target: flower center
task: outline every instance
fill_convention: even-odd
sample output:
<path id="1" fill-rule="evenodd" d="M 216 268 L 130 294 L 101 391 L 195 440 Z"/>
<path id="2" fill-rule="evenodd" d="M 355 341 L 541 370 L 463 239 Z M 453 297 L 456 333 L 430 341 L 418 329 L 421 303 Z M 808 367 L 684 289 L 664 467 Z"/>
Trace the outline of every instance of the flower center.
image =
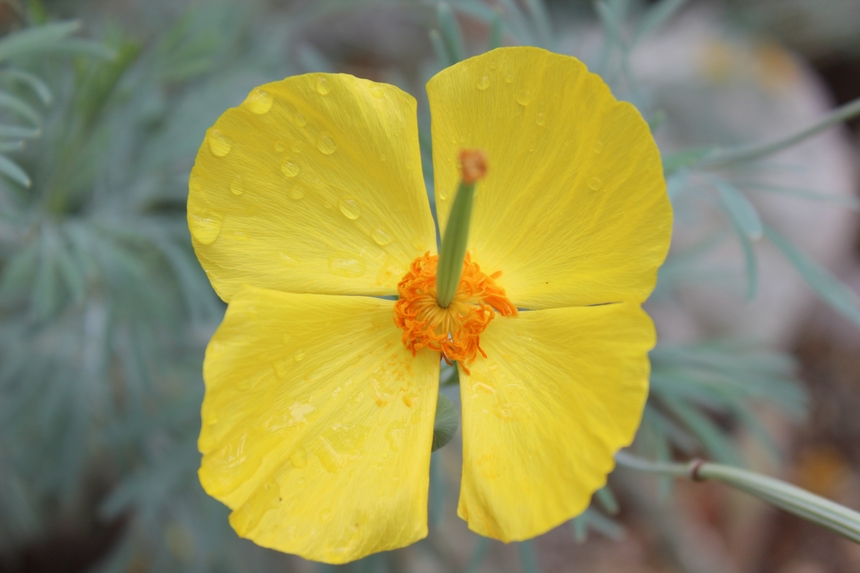
<path id="1" fill-rule="evenodd" d="M 495 283 L 501 272 L 488 275 L 481 271 L 479 265 L 471 261 L 469 252 L 465 255 L 460 282 L 451 302 L 446 308 L 439 306 L 437 299 L 436 276 L 439 257 L 428 252 L 414 260 L 409 270 L 398 285 L 399 298 L 395 305 L 395 324 L 403 330 L 402 342 L 414 355 L 424 347 L 439 351 L 447 362 L 459 361 L 465 372 L 470 373 L 467 364 L 473 362 L 478 353 L 487 356 L 480 346 L 480 336 L 497 312 L 504 316 L 517 316 L 517 309 L 506 296 L 504 290 Z"/>

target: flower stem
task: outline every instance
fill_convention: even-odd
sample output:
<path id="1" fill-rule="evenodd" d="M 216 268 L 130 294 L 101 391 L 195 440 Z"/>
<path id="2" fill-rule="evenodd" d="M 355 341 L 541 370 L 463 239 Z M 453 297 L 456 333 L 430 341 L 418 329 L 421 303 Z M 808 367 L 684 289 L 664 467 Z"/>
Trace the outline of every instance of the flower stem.
<path id="1" fill-rule="evenodd" d="M 797 516 L 831 530 L 855 542 L 860 544 L 860 513 L 783 481 L 739 468 L 697 460 L 685 464 L 652 462 L 624 452 L 618 452 L 615 457 L 619 465 L 633 470 L 677 477 L 685 477 L 694 481 L 713 479 L 745 492 Z"/>

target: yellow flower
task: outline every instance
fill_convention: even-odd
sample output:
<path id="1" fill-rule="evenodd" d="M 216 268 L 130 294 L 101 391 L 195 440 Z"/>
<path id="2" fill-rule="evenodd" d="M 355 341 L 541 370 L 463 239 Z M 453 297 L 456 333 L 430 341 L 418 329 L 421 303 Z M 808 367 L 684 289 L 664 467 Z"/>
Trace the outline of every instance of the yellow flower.
<path id="1" fill-rule="evenodd" d="M 429 304 L 416 289 L 435 269 L 436 236 L 422 177 L 415 100 L 395 87 L 340 74 L 307 74 L 258 87 L 239 107 L 227 111 L 206 134 L 190 179 L 188 218 L 196 255 L 229 310 L 206 350 L 199 475 L 204 490 L 231 508 L 230 522 L 238 534 L 261 545 L 320 561 L 339 563 L 413 543 L 427 535 L 428 474 L 441 353 L 461 360 L 463 464 L 459 514 L 474 532 L 509 542 L 534 537 L 582 512 L 614 466 L 613 453 L 633 440 L 646 397 L 654 326 L 640 307 L 651 291 L 670 239 L 671 215 L 658 151 L 645 122 L 633 106 L 616 101 L 605 84 L 576 59 L 533 48 L 502 48 L 462 62 L 437 74 L 427 86 L 431 111 L 436 203 L 440 227 L 444 230 L 460 175 L 457 157 L 462 149 L 484 149 L 490 169 L 476 189 L 464 280 L 448 312 Z M 401 297 L 414 305 L 374 297 L 397 294 L 401 280 Z M 462 345 L 443 348 L 460 335 Z"/>

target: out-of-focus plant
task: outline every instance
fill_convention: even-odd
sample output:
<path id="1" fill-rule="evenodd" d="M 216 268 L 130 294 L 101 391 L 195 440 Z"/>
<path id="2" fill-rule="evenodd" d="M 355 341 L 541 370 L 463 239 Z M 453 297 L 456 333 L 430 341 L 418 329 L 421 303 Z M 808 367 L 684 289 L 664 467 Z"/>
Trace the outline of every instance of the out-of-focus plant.
<path id="1" fill-rule="evenodd" d="M 102 570 L 197 571 L 284 570 L 281 557 L 237 539 L 227 524 L 227 509 L 205 496 L 196 481 L 202 349 L 223 310 L 190 251 L 184 210 L 190 166 L 204 131 L 226 107 L 237 104 L 253 86 L 297 72 L 338 68 L 306 43 L 293 54 L 288 50 L 306 25 L 358 4 L 332 0 L 287 19 L 264 19 L 255 4 L 208 3 L 189 11 L 152 44 L 143 44 L 116 26 L 107 26 L 99 43 L 79 38 L 77 23 L 38 24 L 0 39 L 0 394 L 0 552 L 42 534 L 62 517 L 76 519 L 97 502 L 103 519 L 126 518 L 122 538 Z M 663 465 L 638 467 L 668 475 L 688 475 L 670 462 L 676 452 L 742 466 L 744 459 L 733 438 L 734 429 L 744 428 L 778 458 L 778 450 L 758 421 L 755 408 L 768 403 L 797 418 L 803 415 L 806 401 L 790 357 L 735 339 L 678 346 L 660 345 L 653 353 L 652 393 L 634 451 Z M 702 148 L 664 156 L 671 199 L 716 202 L 725 213 L 724 231 L 684 252 L 673 254 L 661 272 L 657 295 L 671 299 L 676 286 L 722 273 L 702 266 L 704 254 L 732 237 L 743 246 L 748 296 L 755 297 L 758 273 L 753 243 L 770 240 L 827 303 L 859 323 L 860 312 L 851 292 L 767 224 L 744 194 L 755 189 L 748 167 L 767 154 L 859 112 L 856 102 L 834 112 L 818 125 L 771 144 L 729 149 Z M 505 44 L 529 44 L 558 49 L 553 21 L 542 0 L 460 1 L 414 4 L 415 12 L 426 18 L 437 61 L 419 70 L 424 78 L 465 56 Z M 686 4 L 683 0 L 662 0 L 649 4 L 627 0 L 595 1 L 594 19 L 604 41 L 594 53 L 575 54 L 606 79 L 618 96 L 634 102 L 653 126 L 661 120 L 630 65 L 630 54 Z M 620 508 L 610 488 L 597 493 L 592 507 L 571 523 L 574 539 L 585 540 L 590 531 L 617 538 L 625 531 L 612 517 Z M 433 528 L 449 498 L 436 458 L 432 469 L 429 554 L 446 568 L 477 569 L 486 554 L 487 541 L 477 539 L 469 563 L 458 564 L 433 543 Z M 773 485 L 717 469 L 707 474 L 757 494 Z M 379 555 L 353 565 L 352 570 L 397 571 L 397 556 Z M 461 17 L 481 23 L 487 32 L 483 48 L 462 33 Z M 539 570 L 532 545 L 519 544 L 523 571 Z M 443 368 L 443 392 L 455 401 L 456 369 Z M 832 198 L 802 190 L 773 188 L 768 191 L 818 200 Z M 444 429 L 449 440 L 457 423 L 449 407 Z M 432 190 L 432 165 L 425 155 L 425 175 Z M 663 493 L 671 495 L 671 482 L 663 479 Z M 430 152 L 425 129 L 422 152 Z M 301 68 L 291 67 L 289 55 L 294 55 Z"/>
<path id="2" fill-rule="evenodd" d="M 283 35 L 249 36 L 246 24 L 253 9 L 221 3 L 191 10 L 153 46 L 144 46 L 114 25 L 107 27 L 100 42 L 77 38 L 78 22 L 35 25 L 0 39 L 1 172 L 0 259 L 0 466 L 0 552 L 44 534 L 60 521 L 86 523 L 88 508 L 98 503 L 102 519 L 128 524 L 106 570 L 126 570 L 132 561 L 150 570 L 232 570 L 271 557 L 236 539 L 225 524 L 221 507 L 204 496 L 195 479 L 202 345 L 224 311 L 191 253 L 184 211 L 188 176 L 198 142 L 216 114 L 262 78 L 291 72 L 278 57 Z"/>

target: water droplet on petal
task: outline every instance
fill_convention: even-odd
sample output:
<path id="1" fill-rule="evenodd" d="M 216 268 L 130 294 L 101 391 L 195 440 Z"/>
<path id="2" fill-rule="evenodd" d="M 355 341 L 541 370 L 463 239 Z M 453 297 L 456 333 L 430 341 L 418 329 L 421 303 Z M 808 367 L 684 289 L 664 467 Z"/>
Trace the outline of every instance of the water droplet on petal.
<path id="1" fill-rule="evenodd" d="M 195 240 L 205 245 L 212 244 L 218 237 L 221 231 L 224 215 L 208 209 L 203 208 L 190 213 L 188 218 L 189 228 L 191 233 Z"/>
<path id="2" fill-rule="evenodd" d="M 524 90 L 517 93 L 516 98 L 517 103 L 523 106 L 527 106 L 531 100 L 531 92 L 527 90 Z"/>
<path id="3" fill-rule="evenodd" d="M 208 141 L 210 150 L 215 156 L 220 157 L 226 156 L 230 151 L 232 147 L 232 143 L 230 139 L 225 136 L 219 129 L 211 129 L 208 136 Z"/>
<path id="4" fill-rule="evenodd" d="M 478 81 L 476 85 L 477 88 L 482 91 L 488 89 L 490 85 L 490 80 L 488 76 L 484 75 Z"/>
<path id="5" fill-rule="evenodd" d="M 331 519 L 332 513 L 333 513 L 331 509 L 326 509 L 322 511 L 321 512 L 319 516 L 321 522 L 327 522 Z"/>
<path id="6" fill-rule="evenodd" d="M 298 185 L 293 185 L 287 189 L 287 195 L 290 199 L 298 201 L 305 197 L 305 193 L 302 187 Z"/>
<path id="7" fill-rule="evenodd" d="M 355 220 L 359 218 L 361 213 L 361 207 L 357 200 L 348 198 L 349 199 L 342 199 L 339 203 L 339 209 L 348 219 Z"/>
<path id="8" fill-rule="evenodd" d="M 446 189 L 439 188 L 441 189 L 438 190 L 438 194 L 439 198 L 443 201 L 446 201 L 448 198 L 448 193 Z"/>
<path id="9" fill-rule="evenodd" d="M 602 185 L 602 181 L 598 178 L 594 177 L 589 180 L 587 184 L 589 188 L 596 191 L 601 189 Z"/>
<path id="10" fill-rule="evenodd" d="M 305 351 L 300 349 L 300 350 L 296 351 L 296 352 L 293 357 L 296 362 L 298 362 L 302 361 L 305 356 Z"/>
<path id="11" fill-rule="evenodd" d="M 378 99 L 384 98 L 384 90 L 381 86 L 373 84 L 369 89 L 372 96 Z"/>
<path id="12" fill-rule="evenodd" d="M 241 175 L 236 175 L 231 181 L 230 186 L 230 190 L 233 195 L 240 196 L 245 192 L 244 183 Z"/>
<path id="13" fill-rule="evenodd" d="M 293 177 L 297 176 L 300 170 L 299 166 L 296 162 L 292 161 L 288 161 L 283 164 L 281 168 L 283 173 L 288 177 Z"/>
<path id="14" fill-rule="evenodd" d="M 303 468 L 307 466 L 307 453 L 304 447 L 297 445 L 289 455 L 289 459 L 293 466 L 297 468 Z"/>
<path id="15" fill-rule="evenodd" d="M 273 96 L 267 92 L 260 88 L 256 88 L 250 92 L 250 93 L 243 103 L 251 112 L 259 115 L 267 113 L 271 108 L 273 104 Z"/>
<path id="16" fill-rule="evenodd" d="M 513 78 L 512 74 L 506 74 L 505 78 L 504 79 L 505 83 L 510 84 L 512 83 L 513 79 Z"/>
<path id="17" fill-rule="evenodd" d="M 383 246 L 390 244 L 393 240 L 392 236 L 384 230 L 380 228 L 376 228 L 371 234 L 372 238 L 378 245 Z"/>
<path id="18" fill-rule="evenodd" d="M 281 152 L 285 151 L 286 147 L 286 143 L 282 140 L 276 140 L 274 147 L 276 151 Z"/>
<path id="19" fill-rule="evenodd" d="M 323 153 L 327 155 L 333 154 L 337 149 L 337 145 L 330 136 L 326 134 L 322 134 L 317 141 L 317 148 Z"/>
<path id="20" fill-rule="evenodd" d="M 599 141 L 596 141 L 593 147 L 593 152 L 596 153 L 600 153 L 602 150 L 604 145 L 603 142 L 598 140 Z"/>
<path id="21" fill-rule="evenodd" d="M 293 118 L 293 123 L 297 126 L 301 128 L 307 125 L 308 121 L 301 113 L 296 113 L 296 114 Z"/>
<path id="22" fill-rule="evenodd" d="M 316 81 L 315 88 L 317 92 L 321 95 L 326 95 L 330 93 L 331 87 L 326 77 L 319 77 Z"/>
<path id="23" fill-rule="evenodd" d="M 387 161 L 387 155 L 383 154 L 382 154 L 380 158 L 383 162 Z"/>
<path id="24" fill-rule="evenodd" d="M 541 112 L 537 114 L 536 121 L 537 125 L 542 126 L 546 125 L 546 118 L 544 113 L 542 112 Z"/>
<path id="25" fill-rule="evenodd" d="M 273 362 L 273 368 L 278 378 L 282 379 L 286 378 L 289 374 L 290 370 L 287 365 L 282 362 Z"/>
<path id="26" fill-rule="evenodd" d="M 329 258 L 329 271 L 334 275 L 349 278 L 356 278 L 365 274 L 366 268 L 366 263 L 364 259 L 360 257 L 343 254 L 336 254 Z"/>

